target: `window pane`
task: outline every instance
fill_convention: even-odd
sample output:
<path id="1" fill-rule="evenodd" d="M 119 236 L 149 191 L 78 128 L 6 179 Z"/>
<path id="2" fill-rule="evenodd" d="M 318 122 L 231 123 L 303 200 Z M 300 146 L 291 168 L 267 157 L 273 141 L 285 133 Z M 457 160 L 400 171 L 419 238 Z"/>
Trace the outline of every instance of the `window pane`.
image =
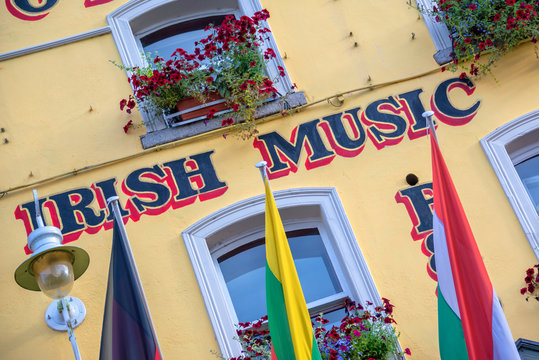
<path id="1" fill-rule="evenodd" d="M 154 32 L 145 36 L 140 39 L 144 53 L 150 53 L 151 57 L 155 57 L 156 53 L 161 57 L 165 59 L 169 59 L 174 51 L 178 48 L 182 48 L 189 53 L 194 53 L 195 42 L 207 37 L 211 33 L 203 31 L 209 24 L 220 25 L 225 18 L 225 14 L 219 16 L 207 17 L 193 20 L 172 25 Z"/>
<path id="2" fill-rule="evenodd" d="M 252 321 L 266 315 L 265 276 L 265 247 L 262 239 L 243 246 L 219 258 L 218 261 L 237 315 L 240 322 Z M 342 292 L 342 288 L 338 281 L 326 250 L 317 229 L 307 229 L 287 233 L 294 261 L 307 303 Z"/>
<path id="3" fill-rule="evenodd" d="M 539 154 L 515 166 L 516 170 L 522 181 L 535 207 L 538 214 L 539 214 Z"/>

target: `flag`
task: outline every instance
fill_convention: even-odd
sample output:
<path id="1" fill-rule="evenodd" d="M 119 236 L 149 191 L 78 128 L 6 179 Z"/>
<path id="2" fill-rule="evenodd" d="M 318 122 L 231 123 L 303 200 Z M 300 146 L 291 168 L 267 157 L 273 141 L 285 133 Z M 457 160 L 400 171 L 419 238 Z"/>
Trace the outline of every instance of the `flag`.
<path id="1" fill-rule="evenodd" d="M 286 236 L 268 181 L 267 176 L 264 176 L 266 198 L 265 219 L 266 227 L 265 234 L 266 256 L 266 295 L 269 329 L 274 352 L 278 360 L 322 360 L 312 329 L 311 321 Z"/>
<path id="2" fill-rule="evenodd" d="M 507 360 L 520 359 L 509 328 L 500 304 L 487 273 L 470 227 L 444 160 L 433 134 L 431 134 L 431 150 L 432 156 L 434 209 L 433 224 L 436 268 L 438 280 L 438 314 L 440 355 L 443 360 L 453 359 L 458 360 L 468 359 L 472 360 L 485 359 Z"/>
<path id="3" fill-rule="evenodd" d="M 100 356 L 100 360 L 161 360 L 161 357 L 158 344 L 148 312 L 146 303 L 130 251 L 127 247 L 127 240 L 123 241 L 119 226 L 115 218 L 114 222 L 112 251 L 109 269 L 109 274 L 103 322 Z"/>

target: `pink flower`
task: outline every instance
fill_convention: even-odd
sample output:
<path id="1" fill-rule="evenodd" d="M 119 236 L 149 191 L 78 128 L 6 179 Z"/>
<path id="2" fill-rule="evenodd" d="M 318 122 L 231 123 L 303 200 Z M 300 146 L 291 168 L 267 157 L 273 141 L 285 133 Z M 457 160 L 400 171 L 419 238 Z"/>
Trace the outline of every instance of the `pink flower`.
<path id="1" fill-rule="evenodd" d="M 361 337 L 361 332 L 357 330 L 354 330 L 353 333 L 356 337 Z"/>
<path id="2" fill-rule="evenodd" d="M 407 348 L 403 351 L 406 353 L 404 354 L 411 355 L 411 352 L 409 348 Z"/>

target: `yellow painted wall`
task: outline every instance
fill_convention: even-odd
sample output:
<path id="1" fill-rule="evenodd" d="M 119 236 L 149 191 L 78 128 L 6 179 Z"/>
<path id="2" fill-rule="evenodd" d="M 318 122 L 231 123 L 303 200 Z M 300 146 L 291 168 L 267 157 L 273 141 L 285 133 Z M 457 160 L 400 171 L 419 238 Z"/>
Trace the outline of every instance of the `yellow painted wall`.
<path id="1" fill-rule="evenodd" d="M 124 134 L 121 126 L 131 118 L 140 123 L 140 117 L 120 113 L 117 103 L 131 91 L 123 73 L 108 63 L 109 59 L 120 60 L 111 34 L 0 62 L 0 124 L 10 142 L 0 145 L 0 162 L 3 166 L 0 191 L 49 178 L 75 169 L 142 152 L 139 136 L 146 131 L 141 127 Z M 355 158 L 336 157 L 331 164 L 311 170 L 304 168 L 305 151 L 297 172 L 272 181 L 273 190 L 320 186 L 336 188 L 380 294 L 394 302 L 402 346 L 411 348 L 414 359 L 438 359 L 435 283 L 426 272 L 427 259 L 410 236 L 412 225 L 404 206 L 394 201 L 395 192 L 406 187 L 405 174 L 416 173 L 421 182 L 431 182 L 430 147 L 426 137 L 410 141 L 407 137 L 400 144 L 377 151 L 368 139 L 366 149 Z M 122 180 L 133 170 L 212 150 L 216 175 L 230 187 L 223 196 L 155 216 L 142 216 L 141 220 L 126 225 L 165 359 L 215 359 L 209 352 L 218 348 L 180 232 L 190 225 L 227 205 L 263 193 L 259 174 L 253 165 L 262 158 L 251 142 L 217 135 L 33 187 L 44 197 L 114 177 Z M 481 99 L 478 115 L 468 124 L 458 127 L 439 124 L 438 138 L 493 284 L 503 304 L 514 338 L 539 339 L 537 304 L 527 303 L 518 291 L 523 285 L 524 271 L 536 261 L 517 220 L 479 144 L 479 140 L 503 124 L 539 108 L 539 64 L 529 43 L 503 58 L 495 69 L 496 83 L 490 76 L 474 80 L 476 91 L 470 98 L 457 91 L 451 99 L 463 109 Z M 435 50 L 423 23 L 404 1 L 280 1 L 264 2 L 271 14 L 270 24 L 290 76 L 310 102 L 369 84 L 368 77 L 375 84 L 428 72 L 438 66 L 431 57 Z M 22 221 L 16 220 L 13 213 L 18 205 L 32 200 L 30 188 L 6 194 L 0 201 L 0 239 L 3 249 L 0 255 L 0 323 L 0 359 L 71 359 L 73 355 L 66 334 L 51 331 L 42 320 L 49 301 L 44 295 L 23 290 L 13 280 L 13 272 L 24 259 L 25 231 Z M 86 9 L 80 1 L 60 1 L 46 18 L 32 23 L 15 19 L 0 5 L 0 51 L 6 52 L 105 26 L 105 15 L 126 1 L 116 1 Z M 92 256 L 89 270 L 76 282 L 72 294 L 84 301 L 89 315 L 76 332 L 83 359 L 98 359 L 112 231 L 101 231 L 95 235 L 83 234 L 73 245 L 82 247 Z M 259 125 L 262 134 L 277 130 L 286 139 L 296 125 L 394 95 L 422 87 L 424 106 L 438 84 L 456 74 L 441 72 L 379 89 L 349 95 L 340 109 L 324 102 L 287 117 Z"/>

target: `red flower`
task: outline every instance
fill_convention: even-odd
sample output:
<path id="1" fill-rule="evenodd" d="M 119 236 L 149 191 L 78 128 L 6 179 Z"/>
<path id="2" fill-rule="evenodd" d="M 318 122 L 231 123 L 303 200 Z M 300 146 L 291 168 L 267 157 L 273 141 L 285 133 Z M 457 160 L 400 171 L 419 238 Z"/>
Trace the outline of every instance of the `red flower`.
<path id="1" fill-rule="evenodd" d="M 255 62 L 254 60 L 250 62 L 249 65 L 251 67 L 257 66 L 256 65 L 256 60 Z"/>
<path id="2" fill-rule="evenodd" d="M 407 348 L 403 351 L 406 353 L 404 354 L 411 355 L 411 352 L 409 348 Z"/>
<path id="3" fill-rule="evenodd" d="M 511 5 L 509 6 L 513 6 L 515 4 L 515 0 L 505 0 L 506 4 Z"/>
<path id="4" fill-rule="evenodd" d="M 486 46 L 486 44 L 481 42 L 478 46 L 478 47 L 480 50 L 484 50 Z"/>
<path id="5" fill-rule="evenodd" d="M 125 134 L 126 133 L 127 133 L 129 128 L 132 127 L 133 122 L 134 121 L 130 120 L 124 125 L 123 129 Z"/>
<path id="6" fill-rule="evenodd" d="M 526 293 L 527 289 L 525 286 L 524 288 L 522 288 L 520 289 L 520 293 L 523 295 Z"/>
<path id="7" fill-rule="evenodd" d="M 206 115 L 207 119 L 209 119 L 213 118 L 215 113 L 216 113 L 217 110 L 215 108 L 211 108 L 207 114 Z"/>
<path id="8" fill-rule="evenodd" d="M 465 78 L 466 78 L 466 72 L 465 74 L 464 72 L 460 74 L 459 79 L 461 79 L 461 80 Z"/>
<path id="9" fill-rule="evenodd" d="M 237 103 L 233 104 L 233 111 L 236 112 L 237 112 L 239 108 L 239 104 L 235 104 Z"/>
<path id="10" fill-rule="evenodd" d="M 493 44 L 491 40 L 492 39 L 487 39 L 486 41 L 486 45 L 490 47 L 491 46 L 493 46 Z"/>
<path id="11" fill-rule="evenodd" d="M 532 276 L 534 273 L 534 269 L 532 268 L 528 268 L 530 269 L 527 269 L 526 273 L 528 276 Z"/>
<path id="12" fill-rule="evenodd" d="M 120 103 L 120 110 L 124 110 L 125 106 L 127 105 L 127 101 L 126 99 L 122 99 Z"/>
<path id="13" fill-rule="evenodd" d="M 211 77 L 209 77 L 205 80 L 209 83 L 213 82 L 214 80 L 214 78 L 210 76 Z"/>
<path id="14" fill-rule="evenodd" d="M 471 38 L 465 38 L 464 42 L 468 44 L 471 43 Z"/>
<path id="15" fill-rule="evenodd" d="M 286 75 L 283 67 L 282 66 L 278 66 L 279 74 L 281 77 L 285 77 Z"/>
<path id="16" fill-rule="evenodd" d="M 273 58 L 277 56 L 276 55 L 272 48 L 267 48 L 265 52 L 264 53 L 264 58 L 267 59 Z"/>
<path id="17" fill-rule="evenodd" d="M 525 279 L 524 279 L 527 284 L 530 284 L 532 281 L 532 277 L 528 276 L 526 276 Z"/>
<path id="18" fill-rule="evenodd" d="M 442 66 L 441 70 L 443 73 L 446 69 L 446 67 L 444 66 Z"/>
<path id="19" fill-rule="evenodd" d="M 494 17 L 494 19 L 493 17 L 494 21 L 496 21 L 500 20 L 501 16 L 498 12 Z"/>
<path id="20" fill-rule="evenodd" d="M 473 10 L 477 9 L 477 6 L 474 4 L 470 4 L 468 8 L 471 10 Z"/>
<path id="21" fill-rule="evenodd" d="M 528 292 L 533 293 L 534 293 L 535 289 L 535 288 L 533 284 L 529 284 L 527 290 L 528 288 Z"/>

